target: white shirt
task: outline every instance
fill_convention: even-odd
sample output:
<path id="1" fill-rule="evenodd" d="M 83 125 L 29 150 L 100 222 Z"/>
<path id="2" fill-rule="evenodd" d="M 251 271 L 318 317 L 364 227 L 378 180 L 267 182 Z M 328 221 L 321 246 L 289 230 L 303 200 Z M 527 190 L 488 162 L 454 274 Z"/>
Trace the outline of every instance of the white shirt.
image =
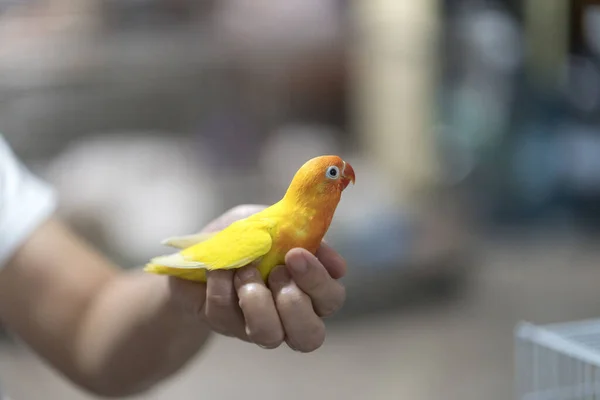
<path id="1" fill-rule="evenodd" d="M 27 239 L 40 224 L 46 220 L 54 211 L 56 207 L 56 194 L 52 187 L 35 176 L 18 160 L 0 133 L 0 266 L 3 266 L 14 253 Z"/>

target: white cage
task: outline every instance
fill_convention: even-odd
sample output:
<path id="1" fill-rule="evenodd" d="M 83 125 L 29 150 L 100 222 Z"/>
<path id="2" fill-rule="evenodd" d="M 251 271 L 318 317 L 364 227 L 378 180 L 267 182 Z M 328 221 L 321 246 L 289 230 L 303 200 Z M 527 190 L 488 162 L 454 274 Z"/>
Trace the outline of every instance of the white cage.
<path id="1" fill-rule="evenodd" d="M 600 400 L 600 319 L 580 321 L 539 326 L 528 323 L 522 323 L 518 325 L 515 332 L 516 394 L 518 400 Z"/>

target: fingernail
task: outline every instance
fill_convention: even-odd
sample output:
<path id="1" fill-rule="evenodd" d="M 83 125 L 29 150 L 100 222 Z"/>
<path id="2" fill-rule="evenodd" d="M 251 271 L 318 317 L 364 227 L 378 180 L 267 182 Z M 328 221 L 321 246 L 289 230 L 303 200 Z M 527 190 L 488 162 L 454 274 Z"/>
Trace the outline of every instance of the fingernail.
<path id="1" fill-rule="evenodd" d="M 301 275 L 305 273 L 308 269 L 308 260 L 303 256 L 297 258 L 299 260 L 291 264 L 292 269 L 296 274 Z"/>

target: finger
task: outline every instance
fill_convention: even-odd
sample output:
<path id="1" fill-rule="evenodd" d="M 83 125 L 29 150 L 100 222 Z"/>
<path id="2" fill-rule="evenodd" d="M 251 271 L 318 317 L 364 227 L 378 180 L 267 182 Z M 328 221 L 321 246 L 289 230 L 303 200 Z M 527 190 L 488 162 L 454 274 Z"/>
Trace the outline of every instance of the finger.
<path id="1" fill-rule="evenodd" d="M 284 341 L 284 332 L 271 292 L 266 286 L 256 268 L 252 266 L 248 266 L 236 271 L 234 278 L 234 283 L 239 300 L 239 305 L 245 318 L 246 333 L 251 341 L 265 348 L 276 348 Z"/>
<path id="2" fill-rule="evenodd" d="M 238 298 L 233 283 L 234 272 L 226 270 L 207 271 L 207 284 L 206 301 L 204 309 L 204 316 L 212 328 L 219 333 L 224 335 L 237 337 L 243 340 L 248 340 L 245 330 L 245 322 L 241 311 L 238 306 Z"/>
<path id="3" fill-rule="evenodd" d="M 292 349 L 302 352 L 310 352 L 319 348 L 323 343 L 325 339 L 325 327 L 323 321 L 316 315 L 309 297 L 295 284 L 285 266 L 278 266 L 269 274 L 269 286 L 273 293 L 278 311 L 286 333 L 286 341 Z"/>
<path id="4" fill-rule="evenodd" d="M 347 267 L 346 261 L 330 246 L 323 241 L 316 253 L 316 256 L 320 261 L 329 273 L 331 277 L 335 279 L 339 279 L 343 277 L 346 273 Z"/>
<path id="5" fill-rule="evenodd" d="M 297 286 L 311 298 L 315 310 L 318 315 L 322 317 L 330 316 L 338 310 L 343 304 L 345 300 L 345 289 L 342 284 L 331 277 L 321 262 L 307 250 L 299 248 L 295 248 L 288 252 L 285 260 L 287 268 L 290 272 L 293 279 Z"/>

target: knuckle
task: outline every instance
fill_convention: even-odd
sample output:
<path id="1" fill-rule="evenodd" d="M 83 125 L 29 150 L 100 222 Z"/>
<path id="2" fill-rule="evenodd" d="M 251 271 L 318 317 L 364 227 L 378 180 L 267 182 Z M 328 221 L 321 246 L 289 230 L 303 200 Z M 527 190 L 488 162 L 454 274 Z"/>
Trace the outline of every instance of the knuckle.
<path id="1" fill-rule="evenodd" d="M 312 295 L 314 295 L 326 292 L 331 283 L 334 282 L 330 277 L 324 267 L 320 266 L 317 268 L 309 268 L 309 270 L 304 277 L 297 279 L 298 286 L 302 288 L 302 290 Z"/>
<path id="2" fill-rule="evenodd" d="M 301 283 L 304 290 L 310 293 L 319 293 L 322 289 L 326 281 L 324 276 L 320 274 L 314 273 L 312 274 L 308 274 L 307 278 Z"/>
<path id="3" fill-rule="evenodd" d="M 235 336 L 234 330 L 236 322 L 230 313 L 226 312 L 219 312 L 216 310 L 206 309 L 204 316 L 206 321 L 212 330 L 216 331 L 218 333 L 228 336 Z"/>
<path id="4" fill-rule="evenodd" d="M 243 286 L 239 289 L 238 295 L 239 299 L 239 306 L 242 308 L 246 308 L 249 304 L 253 304 L 262 303 L 267 300 L 267 296 L 270 296 L 270 292 L 264 287 L 258 284 L 253 283 L 251 284 L 247 284 Z"/>
<path id="5" fill-rule="evenodd" d="M 306 303 L 307 296 L 299 290 L 285 290 L 281 295 L 280 300 L 280 304 L 282 308 L 289 309 L 293 309 L 298 308 L 302 306 Z"/>
<path id="6" fill-rule="evenodd" d="M 208 293 L 206 299 L 208 312 L 212 309 L 222 310 L 223 309 L 232 308 L 235 304 L 234 296 L 230 294 Z"/>

